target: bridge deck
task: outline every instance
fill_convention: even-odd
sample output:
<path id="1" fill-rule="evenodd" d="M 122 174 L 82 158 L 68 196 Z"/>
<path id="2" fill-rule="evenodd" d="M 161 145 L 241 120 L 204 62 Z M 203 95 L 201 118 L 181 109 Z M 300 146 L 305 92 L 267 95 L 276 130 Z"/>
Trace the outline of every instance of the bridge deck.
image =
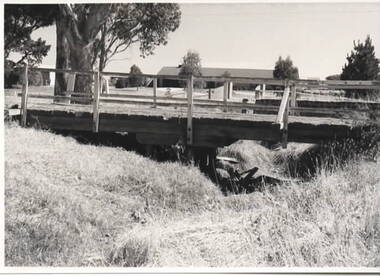
<path id="1" fill-rule="evenodd" d="M 29 94 L 28 82 L 23 85 L 21 103 L 21 126 L 37 124 L 45 128 L 105 132 L 128 132 L 135 133 L 138 140 L 144 144 L 172 144 L 182 140 L 185 144 L 194 146 L 215 147 L 226 145 L 240 139 L 261 140 L 281 142 L 285 148 L 287 141 L 306 142 L 317 142 L 346 137 L 360 137 L 367 120 L 380 115 L 380 103 L 366 103 L 336 102 L 331 99 L 342 92 L 318 91 L 328 97 L 329 101 L 320 102 L 315 106 L 303 101 L 305 94 L 310 98 L 310 93 L 306 89 L 368 89 L 376 91 L 380 89 L 380 81 L 327 81 L 287 80 L 204 76 L 200 77 L 184 76 L 140 75 L 153 79 L 153 86 L 142 91 L 109 90 L 107 77 L 130 78 L 129 74 L 113 72 L 80 72 L 64 69 L 30 68 L 32 70 L 70 74 L 65 96 L 55 96 L 51 88 L 42 89 L 38 95 Z M 284 87 L 281 99 L 268 105 L 264 102 L 258 104 L 260 97 L 264 98 L 264 84 Z M 77 73 L 91 76 L 92 94 L 75 93 L 75 79 Z M 157 80 L 165 78 L 186 81 L 186 89 L 158 89 Z M 233 90 L 233 82 L 261 85 L 262 91 L 241 95 Z M 213 91 L 205 91 L 194 88 L 194 79 L 224 83 Z M 53 100 L 66 101 L 73 100 L 78 101 L 81 96 L 86 101 L 92 100 L 93 105 L 73 105 L 54 104 Z M 29 72 L 27 64 L 24 69 L 25 80 Z M 20 104 L 20 98 L 15 97 L 16 104 Z M 104 96 L 101 92 L 104 87 L 107 92 Z M 158 107 L 152 108 L 153 101 Z"/>
<path id="2" fill-rule="evenodd" d="M 140 142 L 147 144 L 173 144 L 179 140 L 186 141 L 187 108 L 182 106 L 159 106 L 155 108 L 133 104 L 100 103 L 99 132 L 129 132 L 136 133 Z M 227 145 L 239 139 L 277 141 L 281 140 L 281 134 L 276 119 L 276 115 L 268 114 L 244 114 L 236 112 L 223 113 L 219 108 L 206 108 L 194 105 L 193 124 L 194 146 L 213 147 Z M 43 127 L 54 129 L 83 130 L 92 131 L 92 106 L 88 105 L 43 103 L 30 100 L 28 104 L 27 118 L 30 125 L 36 123 Z M 360 122 L 350 119 L 315 117 L 289 116 L 288 135 L 288 141 L 305 142 L 318 142 L 335 138 L 360 135 L 359 130 Z"/>

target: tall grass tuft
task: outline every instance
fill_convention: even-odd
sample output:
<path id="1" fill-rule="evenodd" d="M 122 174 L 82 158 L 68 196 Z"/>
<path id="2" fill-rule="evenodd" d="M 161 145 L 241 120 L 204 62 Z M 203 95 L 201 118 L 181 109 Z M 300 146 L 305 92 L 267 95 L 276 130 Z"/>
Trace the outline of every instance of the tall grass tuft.
<path id="1" fill-rule="evenodd" d="M 128 231 L 120 240 L 116 242 L 114 247 L 110 253 L 108 257 L 108 263 L 113 266 L 134 267 L 147 266 L 151 266 L 154 262 L 154 258 L 157 251 L 156 238 L 152 232 L 149 232 L 140 227 L 137 227 L 132 230 Z"/>

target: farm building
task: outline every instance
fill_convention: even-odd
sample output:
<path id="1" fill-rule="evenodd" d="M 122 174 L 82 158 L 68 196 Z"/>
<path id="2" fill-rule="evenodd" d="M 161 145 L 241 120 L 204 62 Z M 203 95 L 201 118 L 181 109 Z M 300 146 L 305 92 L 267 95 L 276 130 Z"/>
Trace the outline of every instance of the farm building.
<path id="1" fill-rule="evenodd" d="M 263 69 L 251 69 L 229 68 L 219 68 L 203 67 L 201 70 L 202 76 L 215 77 L 220 77 L 228 75 L 232 77 L 251 78 L 273 79 L 273 70 Z M 180 66 L 176 67 L 171 67 L 167 66 L 162 68 L 158 73 L 158 75 L 169 76 L 178 76 L 180 70 Z M 181 87 L 181 83 L 177 80 L 163 78 L 158 80 L 158 87 Z M 241 90 L 254 90 L 257 85 L 251 84 L 244 84 L 234 83 L 234 88 Z M 202 85 L 205 88 L 215 88 L 223 85 L 224 84 L 213 81 L 208 81 Z"/>

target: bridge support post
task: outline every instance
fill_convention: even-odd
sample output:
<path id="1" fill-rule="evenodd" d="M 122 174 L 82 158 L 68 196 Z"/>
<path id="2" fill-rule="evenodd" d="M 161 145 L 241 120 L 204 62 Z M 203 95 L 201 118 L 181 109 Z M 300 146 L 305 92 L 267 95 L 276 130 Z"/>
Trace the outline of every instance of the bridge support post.
<path id="1" fill-rule="evenodd" d="M 93 123 L 92 128 L 93 132 L 97 133 L 99 130 L 99 101 L 101 86 L 100 72 L 98 70 L 94 75 L 94 88 L 93 107 Z"/>
<path id="2" fill-rule="evenodd" d="M 229 88 L 229 84 L 226 80 L 224 83 L 223 98 L 224 107 L 223 110 L 225 112 L 227 112 L 227 103 Z"/>
<path id="3" fill-rule="evenodd" d="M 157 105 L 157 78 L 153 78 L 153 107 L 155 108 Z"/>
<path id="4" fill-rule="evenodd" d="M 293 84 L 291 87 L 290 105 L 290 108 L 296 107 L 297 106 L 296 97 L 296 92 L 297 94 L 296 88 L 296 84 Z M 290 115 L 298 115 L 296 111 L 292 110 L 290 113 Z"/>
<path id="5" fill-rule="evenodd" d="M 287 147 L 288 135 L 288 119 L 289 105 L 289 101 L 290 89 L 288 81 L 286 81 L 285 87 L 284 91 L 279 110 L 277 118 L 277 122 L 279 123 L 281 136 L 282 148 L 286 148 Z"/>
<path id="6" fill-rule="evenodd" d="M 28 90 L 28 64 L 26 61 L 24 69 L 24 83 L 22 89 L 21 109 L 22 114 L 21 121 L 21 126 L 25 127 L 27 124 L 27 108 Z"/>
<path id="7" fill-rule="evenodd" d="M 228 87 L 228 99 L 231 99 L 233 90 L 233 83 L 234 82 L 230 81 Z"/>
<path id="8" fill-rule="evenodd" d="M 109 81 L 108 79 L 103 77 L 102 79 L 101 77 L 101 94 L 105 94 L 108 95 L 109 93 Z"/>
<path id="9" fill-rule="evenodd" d="M 191 75 L 187 80 L 187 100 L 188 104 L 187 119 L 187 145 L 192 145 L 193 143 L 193 125 L 192 121 L 193 113 L 193 76 Z"/>
<path id="10" fill-rule="evenodd" d="M 266 84 L 262 84 L 261 86 L 262 90 L 261 88 L 262 92 L 262 94 L 261 92 L 263 98 L 266 91 Z"/>

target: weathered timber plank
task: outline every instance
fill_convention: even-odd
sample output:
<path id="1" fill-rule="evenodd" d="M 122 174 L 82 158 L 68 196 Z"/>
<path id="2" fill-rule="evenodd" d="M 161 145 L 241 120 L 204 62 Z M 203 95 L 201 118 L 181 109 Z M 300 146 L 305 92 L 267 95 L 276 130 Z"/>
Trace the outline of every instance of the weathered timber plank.
<path id="1" fill-rule="evenodd" d="M 364 102 L 342 101 L 326 101 L 312 100 L 314 101 L 308 100 L 297 100 L 297 107 L 307 107 L 336 108 L 345 109 L 343 108 L 350 109 L 366 109 L 368 108 L 373 109 L 380 109 L 380 103 L 376 102 Z M 267 105 L 274 106 L 279 106 L 282 100 L 278 99 L 260 99 L 256 100 L 256 104 L 263 106 Z"/>
<path id="2" fill-rule="evenodd" d="M 157 105 L 157 78 L 154 78 L 153 81 L 153 107 L 156 107 Z"/>
<path id="3" fill-rule="evenodd" d="M 75 117 L 62 117 L 50 116 L 36 115 L 32 112 L 28 112 L 28 123 L 31 125 L 37 125 L 43 128 L 52 129 L 78 130 L 87 131 L 92 131 L 92 122 L 91 118 Z"/>
<path id="4" fill-rule="evenodd" d="M 99 124 L 99 131 L 112 132 L 118 132 L 149 133 L 181 135 L 186 134 L 186 122 L 184 119 L 180 125 L 178 122 L 172 121 L 163 121 L 140 119 L 141 120 L 131 118 L 129 119 L 103 119 L 101 113 Z"/>
<path id="5" fill-rule="evenodd" d="M 22 89 L 21 109 L 21 125 L 25 127 L 27 124 L 27 111 L 28 93 L 28 63 L 26 63 L 24 69 L 24 81 Z"/>
<path id="6" fill-rule="evenodd" d="M 93 110 L 93 121 L 92 128 L 93 132 L 97 133 L 99 130 L 99 100 L 101 89 L 101 78 L 99 72 L 99 71 L 94 74 L 95 81 L 94 86 L 94 91 Z"/>
<path id="7" fill-rule="evenodd" d="M 30 69 L 34 71 L 47 72 L 64 73 L 68 73 L 82 75 L 91 75 L 95 73 L 94 71 L 76 71 L 68 69 L 64 69 L 42 68 L 43 67 L 38 68 L 34 67 Z"/>
<path id="8" fill-rule="evenodd" d="M 280 129 L 282 130 L 282 129 L 286 128 L 287 124 L 287 117 L 289 101 L 290 90 L 289 86 L 287 86 L 284 91 L 284 93 L 281 101 L 279 110 L 278 112 L 277 121 L 280 125 Z"/>

